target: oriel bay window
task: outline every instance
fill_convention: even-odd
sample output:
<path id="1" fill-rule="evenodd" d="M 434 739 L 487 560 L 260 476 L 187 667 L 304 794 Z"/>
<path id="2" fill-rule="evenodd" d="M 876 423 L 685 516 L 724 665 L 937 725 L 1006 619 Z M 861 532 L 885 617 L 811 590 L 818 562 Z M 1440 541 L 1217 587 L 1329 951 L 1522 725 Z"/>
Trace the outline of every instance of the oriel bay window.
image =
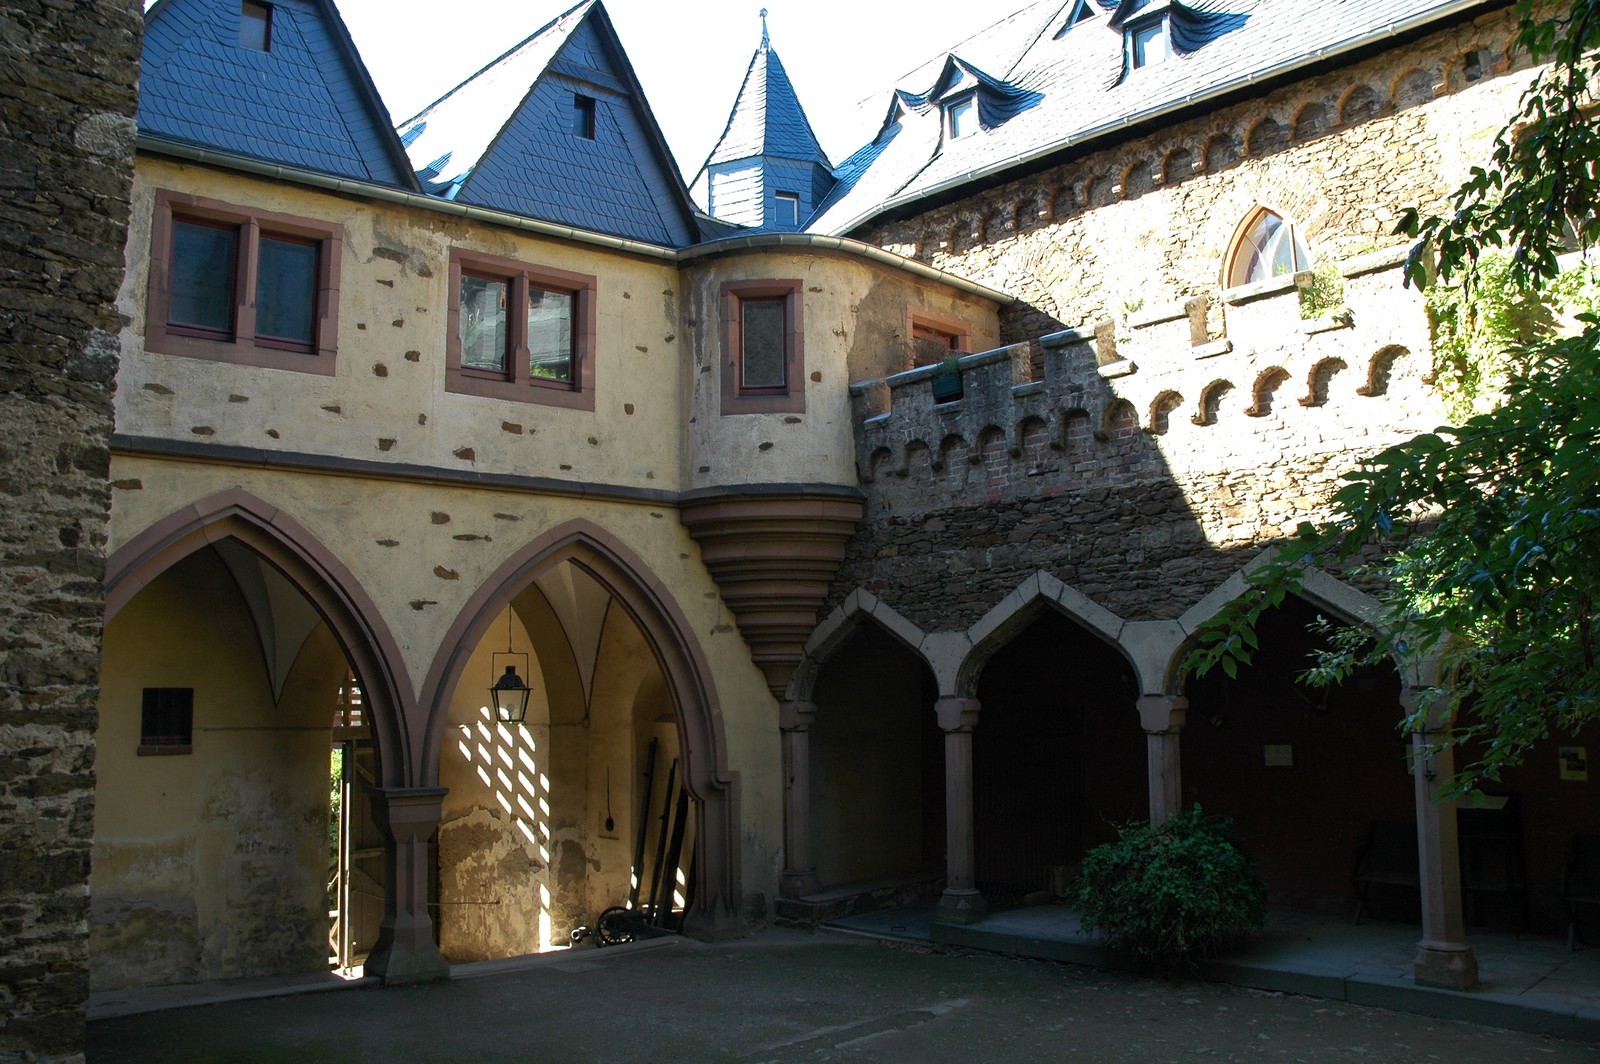
<path id="1" fill-rule="evenodd" d="M 146 313 L 146 348 L 154 352 L 325 374 L 334 373 L 342 228 L 322 221 L 267 212 L 161 190 L 152 227 L 151 266 Z"/>
<path id="2" fill-rule="evenodd" d="M 590 410 L 594 409 L 594 277 L 458 249 L 451 253 L 449 324 L 447 342 L 447 389 L 454 392 Z"/>
<path id="3" fill-rule="evenodd" d="M 753 413 L 796 413 L 805 411 L 803 330 L 800 281 L 796 280 L 725 281 L 721 287 L 723 364 L 721 413 L 726 414 Z"/>

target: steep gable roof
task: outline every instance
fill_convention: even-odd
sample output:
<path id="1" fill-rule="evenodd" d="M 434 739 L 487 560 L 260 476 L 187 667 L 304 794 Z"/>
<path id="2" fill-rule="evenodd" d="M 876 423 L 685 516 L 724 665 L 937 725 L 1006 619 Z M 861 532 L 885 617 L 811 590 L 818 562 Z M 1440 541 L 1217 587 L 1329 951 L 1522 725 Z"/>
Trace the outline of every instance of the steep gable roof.
<path id="1" fill-rule="evenodd" d="M 952 141 L 940 135 L 934 89 L 954 58 L 924 66 L 897 87 L 887 118 L 875 139 L 836 169 L 837 185 L 807 227 L 812 232 L 847 234 L 880 215 L 981 180 L 1017 173 L 1043 158 L 1111 136 L 1123 136 L 1130 127 L 1233 92 L 1327 56 L 1372 45 L 1396 31 L 1423 27 L 1491 4 L 1492 0 L 1155 0 L 1087 0 L 1110 17 L 1081 17 L 1087 3 L 1040 0 L 959 46 L 962 59 L 985 70 L 1003 71 L 1004 83 L 1037 96 L 1037 104 L 975 134 Z M 1170 19 L 1173 59 L 1130 72 L 1123 27 L 1151 16 Z M 1018 40 L 1031 41 L 1015 60 Z"/>
<path id="2" fill-rule="evenodd" d="M 399 127 L 402 142 L 429 193 L 519 215 L 666 246 L 684 246 L 698 240 L 699 227 L 685 187 L 609 18 L 599 0 L 585 0 L 552 20 Z M 574 134 L 573 112 L 578 96 L 594 101 L 594 138 Z"/>
<path id="3" fill-rule="evenodd" d="M 412 190 L 418 187 L 383 105 L 332 0 L 274 0 L 269 48 L 263 51 L 240 44 L 240 0 L 160 0 L 146 13 L 138 117 L 140 134 L 312 171 Z"/>

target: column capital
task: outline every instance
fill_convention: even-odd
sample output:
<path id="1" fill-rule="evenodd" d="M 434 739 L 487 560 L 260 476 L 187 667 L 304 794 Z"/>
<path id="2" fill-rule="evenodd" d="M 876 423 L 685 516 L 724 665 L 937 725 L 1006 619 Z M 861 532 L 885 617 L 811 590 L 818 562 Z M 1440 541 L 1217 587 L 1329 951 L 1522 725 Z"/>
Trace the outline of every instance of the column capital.
<path id="1" fill-rule="evenodd" d="M 934 706 L 940 728 L 948 733 L 969 732 L 976 726 L 981 706 L 977 699 L 951 696 L 938 698 Z"/>
<path id="2" fill-rule="evenodd" d="M 807 731 L 814 722 L 817 711 L 817 705 L 813 702 L 795 701 L 782 701 L 779 706 L 779 724 L 781 730 L 786 732 Z"/>
<path id="3" fill-rule="evenodd" d="M 1179 695 L 1143 695 L 1136 701 L 1142 727 L 1147 733 L 1156 734 L 1180 731 L 1184 724 L 1188 705 L 1187 697 Z"/>

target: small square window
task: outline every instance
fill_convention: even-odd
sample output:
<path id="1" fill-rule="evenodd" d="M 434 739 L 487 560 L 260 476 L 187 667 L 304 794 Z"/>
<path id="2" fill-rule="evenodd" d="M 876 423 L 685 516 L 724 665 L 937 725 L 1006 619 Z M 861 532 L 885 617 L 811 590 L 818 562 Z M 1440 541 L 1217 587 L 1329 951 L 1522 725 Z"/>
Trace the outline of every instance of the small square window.
<path id="1" fill-rule="evenodd" d="M 594 98 L 579 94 L 574 94 L 571 116 L 571 133 L 584 139 L 591 140 L 596 139 L 596 102 Z"/>
<path id="2" fill-rule="evenodd" d="M 247 0 L 242 0 L 240 17 L 239 42 L 241 46 L 255 51 L 270 52 L 273 9 L 268 4 Z"/>
<path id="3" fill-rule="evenodd" d="M 1166 19 L 1164 17 L 1129 29 L 1127 38 L 1131 65 L 1135 69 L 1157 64 L 1169 58 L 1170 54 Z"/>
<path id="4" fill-rule="evenodd" d="M 141 755 L 186 754 L 192 753 L 193 710 L 193 688 L 144 688 L 141 717 L 141 738 L 137 753 Z"/>
<path id="5" fill-rule="evenodd" d="M 799 193 L 778 190 L 775 194 L 776 207 L 775 212 L 775 224 L 798 227 L 799 223 Z"/>
<path id="6" fill-rule="evenodd" d="M 963 99 L 950 103 L 947 110 L 950 139 L 959 139 L 973 133 L 978 128 L 978 109 L 975 97 L 969 96 Z"/>

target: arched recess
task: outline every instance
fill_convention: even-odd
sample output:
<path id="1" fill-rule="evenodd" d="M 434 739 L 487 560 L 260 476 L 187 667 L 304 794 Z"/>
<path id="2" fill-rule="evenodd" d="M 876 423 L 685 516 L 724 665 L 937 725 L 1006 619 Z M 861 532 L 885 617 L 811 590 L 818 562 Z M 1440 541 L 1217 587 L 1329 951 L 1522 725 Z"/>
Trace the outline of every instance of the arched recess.
<path id="1" fill-rule="evenodd" d="M 979 676 L 990 657 L 1032 621 L 1041 610 L 1053 607 L 1126 658 L 1131 669 L 1137 667 L 1118 640 L 1125 623 L 1119 616 L 1042 570 L 1024 581 L 967 631 L 966 638 L 970 646 L 957 668 L 954 693 L 961 697 L 974 697 Z"/>
<path id="2" fill-rule="evenodd" d="M 806 644 L 803 658 L 795 669 L 787 691 L 787 700 L 807 703 L 812 700 L 818 672 L 864 624 L 875 623 L 928 665 L 937 674 L 954 674 L 951 662 L 943 669 L 925 653 L 926 635 L 914 624 L 868 591 L 858 588 L 820 622 Z"/>
<path id="3" fill-rule="evenodd" d="M 287 514 L 243 489 L 231 489 L 198 501 L 158 521 L 117 549 L 108 560 L 105 582 L 107 624 L 141 590 L 182 559 L 212 544 L 228 538 L 250 549 L 289 580 L 331 630 L 359 679 L 374 732 L 380 784 L 387 787 L 421 787 L 421 765 L 415 757 L 422 723 L 402 655 L 375 603 L 350 571 L 318 539 Z"/>
<path id="4" fill-rule="evenodd" d="M 539 576 L 567 562 L 595 581 L 636 627 L 665 680 L 677 721 L 684 785 L 697 804 L 698 859 L 695 863 L 695 907 L 686 919 L 685 930 L 707 938 L 739 934 L 738 908 L 742 898 L 737 774 L 729 771 L 723 721 L 709 666 L 689 624 L 667 588 L 651 574 L 647 565 L 601 526 L 576 518 L 546 532 L 514 553 L 472 595 L 442 639 L 422 689 L 421 703 L 428 715 L 421 757 L 427 784 L 435 783 L 452 695 L 463 680 L 469 659 L 493 622 L 513 606 L 513 600 Z"/>

